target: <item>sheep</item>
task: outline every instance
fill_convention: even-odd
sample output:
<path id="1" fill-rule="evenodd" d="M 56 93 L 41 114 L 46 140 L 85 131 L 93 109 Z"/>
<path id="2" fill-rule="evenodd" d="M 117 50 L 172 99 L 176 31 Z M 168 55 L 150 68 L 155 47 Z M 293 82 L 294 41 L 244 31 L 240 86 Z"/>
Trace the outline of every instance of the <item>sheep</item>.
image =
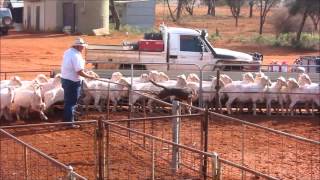
<path id="1" fill-rule="evenodd" d="M 49 79 L 45 76 L 47 75 L 42 74 L 38 74 L 35 79 L 36 80 L 40 83 L 47 83 Z"/>
<path id="2" fill-rule="evenodd" d="M 285 77 L 279 77 L 275 83 L 272 83 L 272 85 L 266 89 L 266 101 L 267 115 L 271 115 L 271 105 L 272 101 L 274 101 L 279 102 L 281 109 L 282 115 L 284 115 L 283 104 L 282 100 L 283 102 L 281 95 L 282 97 L 281 90 L 282 88 L 287 86 L 286 81 L 284 78 Z"/>
<path id="3" fill-rule="evenodd" d="M 45 83 L 40 83 L 41 89 L 41 96 L 44 97 L 44 95 L 46 92 L 56 88 L 60 88 L 61 86 L 61 74 L 57 74 L 53 79 Z"/>
<path id="4" fill-rule="evenodd" d="M 18 87 L 22 86 L 22 82 L 19 76 L 14 76 L 12 77 L 8 80 L 1 80 L 0 86 L 1 90 L 3 88 L 14 87 Z"/>
<path id="5" fill-rule="evenodd" d="M 92 88 L 95 90 L 89 91 L 89 92 L 94 99 L 94 104 L 96 108 L 100 111 L 102 111 L 101 107 L 99 105 L 100 99 L 106 99 L 109 95 L 109 101 L 110 99 L 113 103 L 113 106 L 112 111 L 116 111 L 117 104 L 120 99 L 124 97 L 128 96 L 128 87 L 130 84 L 123 78 L 121 78 L 121 79 L 114 83 L 110 82 L 100 82 L 93 84 Z"/>
<path id="6" fill-rule="evenodd" d="M 50 90 L 46 92 L 45 93 L 43 97 L 44 102 L 46 106 L 46 109 L 48 109 L 54 104 L 58 102 L 60 102 L 64 101 L 64 89 L 61 87 L 57 87 L 59 88 L 55 88 Z"/>
<path id="7" fill-rule="evenodd" d="M 23 88 L 23 87 L 15 89 L 15 92 L 14 101 L 12 105 L 13 109 L 14 109 L 16 114 L 17 120 L 20 120 L 20 116 L 19 115 L 21 108 L 25 108 L 26 110 L 26 118 L 28 118 L 28 114 L 29 110 L 33 110 L 34 111 L 39 112 L 40 116 L 41 119 L 46 120 L 48 119 L 43 112 L 44 108 L 45 110 L 45 105 L 42 100 L 41 94 L 41 90 L 40 86 L 35 85 L 33 90 Z"/>
<path id="8" fill-rule="evenodd" d="M 305 103 L 311 102 L 313 106 L 314 102 L 317 106 L 320 106 L 320 90 L 319 85 L 315 83 L 313 84 L 301 86 L 298 83 L 294 78 L 289 78 L 287 84 L 288 82 L 288 95 L 291 102 L 289 106 L 289 108 L 291 116 L 293 116 L 293 109 L 296 104 L 296 103 L 300 102 Z M 313 115 L 313 110 L 312 113 Z"/>
<path id="9" fill-rule="evenodd" d="M 11 121 L 12 119 L 10 112 L 10 110 L 11 106 L 14 101 L 14 90 L 11 88 L 2 88 L 4 89 L 0 89 L 0 120 L 3 115 L 4 115 L 5 119 Z"/>
<path id="10" fill-rule="evenodd" d="M 226 103 L 228 114 L 231 114 L 231 104 L 236 100 L 240 101 L 241 102 L 251 101 L 253 104 L 253 115 L 256 115 L 256 103 L 263 100 L 263 92 L 266 86 L 269 82 L 269 78 L 265 76 L 261 77 L 261 78 L 259 83 L 239 84 L 233 84 L 235 83 L 228 84 L 220 91 L 228 95 L 228 99 Z"/>
<path id="11" fill-rule="evenodd" d="M 187 78 L 187 80 L 186 78 L 187 82 L 194 82 L 199 83 L 200 81 L 200 79 L 197 74 L 193 73 L 190 73 Z"/>

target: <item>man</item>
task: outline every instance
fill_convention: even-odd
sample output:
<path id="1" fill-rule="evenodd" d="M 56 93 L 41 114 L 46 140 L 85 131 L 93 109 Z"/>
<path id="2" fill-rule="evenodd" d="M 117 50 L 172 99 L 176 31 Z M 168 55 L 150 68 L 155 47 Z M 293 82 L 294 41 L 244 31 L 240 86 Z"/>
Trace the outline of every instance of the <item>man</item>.
<path id="1" fill-rule="evenodd" d="M 95 79 L 97 77 L 87 74 L 84 70 L 85 62 L 81 54 L 83 50 L 87 45 L 82 38 L 78 37 L 73 44 L 72 47 L 65 51 L 63 56 L 63 60 L 61 68 L 62 83 L 62 87 L 64 90 L 64 122 L 74 122 L 74 108 L 80 95 L 81 82 L 80 76 L 87 78 Z M 78 126 L 72 124 L 72 127 L 77 128 Z"/>

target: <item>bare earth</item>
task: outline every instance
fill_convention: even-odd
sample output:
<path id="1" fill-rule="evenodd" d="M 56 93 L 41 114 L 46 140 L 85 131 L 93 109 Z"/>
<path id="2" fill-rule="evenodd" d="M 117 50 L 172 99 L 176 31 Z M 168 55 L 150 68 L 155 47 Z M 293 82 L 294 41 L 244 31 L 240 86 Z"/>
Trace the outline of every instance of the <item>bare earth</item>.
<path id="1" fill-rule="evenodd" d="M 264 54 L 264 63 L 267 64 L 274 60 L 286 61 L 291 63 L 297 58 L 302 55 L 319 55 L 319 52 L 313 51 L 296 50 L 291 48 L 284 48 L 264 46 L 259 46 L 252 44 L 243 44 L 237 41 L 233 40 L 233 37 L 244 36 L 250 36 L 256 34 L 258 27 L 258 17 L 247 18 L 247 8 L 243 12 L 243 16 L 239 21 L 239 28 L 234 28 L 234 20 L 229 14 L 229 8 L 217 8 L 218 17 L 203 16 L 206 8 L 197 9 L 193 18 L 186 15 L 178 25 L 171 22 L 166 18 L 169 12 L 164 12 L 161 6 L 156 8 L 158 15 L 156 21 L 156 27 L 163 22 L 173 26 L 207 28 L 209 33 L 213 33 L 218 29 L 223 39 L 213 43 L 217 47 L 225 48 L 247 52 L 252 52 L 256 51 Z M 44 70 L 51 70 L 60 68 L 61 61 L 63 52 L 71 45 L 76 36 L 52 33 L 48 33 L 32 34 L 24 32 L 17 32 L 11 31 L 8 36 L 0 36 L 0 59 L 1 61 L 0 72 L 11 71 Z M 62 131 L 59 136 L 51 131 L 47 133 L 42 131 L 41 137 L 33 134 L 39 131 L 27 129 L 27 134 L 19 133 L 15 133 L 22 138 L 31 139 L 35 137 L 40 137 L 39 142 L 48 140 L 48 146 L 42 149 L 65 163 L 69 162 L 82 174 L 93 177 L 92 170 L 92 166 L 94 162 L 90 149 L 81 153 L 76 149 L 83 146 L 86 146 L 84 142 L 91 142 L 92 138 L 83 132 L 73 131 L 66 133 Z M 269 117 L 262 115 L 255 117 L 248 115 L 235 116 L 258 124 L 319 141 L 320 139 L 320 126 L 318 117 L 305 116 L 293 117 L 285 117 L 273 116 Z M 115 32 L 108 36 L 100 37 L 81 35 L 89 44 L 119 44 L 124 40 L 132 41 L 143 37 L 142 35 L 130 34 L 127 36 L 123 33 Z M 271 164 L 280 162 L 269 161 L 269 167 L 277 168 L 278 175 L 285 179 L 295 179 L 292 173 L 281 172 L 281 167 Z M 34 115 L 32 120 L 11 123 L 0 120 L 0 125 L 32 123 L 41 123 L 37 115 Z M 62 112 L 49 116 L 49 122 L 60 122 L 62 118 Z M 320 177 L 319 173 L 320 165 L 316 164 L 314 171 L 313 178 L 316 179 Z M 72 141 L 72 146 L 64 153 L 59 155 L 61 148 Z M 272 26 L 267 21 L 265 33 L 274 33 Z M 221 146 L 217 150 L 221 153 L 228 152 L 230 147 Z M 268 139 L 270 142 L 278 140 L 273 136 L 266 135 L 260 139 Z M 310 179 L 310 173 L 299 175 L 300 179 Z M 123 113 L 117 113 L 111 117 L 115 119 L 123 118 Z M 289 164 L 297 160 L 295 156 L 288 156 Z M 79 162 L 80 158 L 89 158 L 88 162 Z M 122 174 L 119 179 L 126 179 L 126 174 Z M 193 136 L 197 137 L 197 132 L 193 132 Z M 55 144 L 50 144 L 50 140 L 54 140 Z M 226 143 L 229 136 L 224 136 Z M 255 159 L 257 166 L 259 166 L 259 161 Z M 253 145 L 247 148 L 258 148 Z M 188 137 L 188 133 L 186 133 L 183 138 Z M 73 137 L 78 137 L 73 143 Z M 287 144 L 285 138 L 282 143 Z M 314 153 L 319 155 L 320 151 Z M 308 162 L 313 160 L 307 159 Z"/>

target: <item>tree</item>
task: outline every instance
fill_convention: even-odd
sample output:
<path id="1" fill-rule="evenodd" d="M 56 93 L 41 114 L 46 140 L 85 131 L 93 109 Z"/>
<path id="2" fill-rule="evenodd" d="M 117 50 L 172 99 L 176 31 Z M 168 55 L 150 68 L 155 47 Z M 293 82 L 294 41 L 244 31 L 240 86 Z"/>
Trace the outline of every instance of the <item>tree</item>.
<path id="1" fill-rule="evenodd" d="M 254 2 L 256 0 L 249 0 L 249 9 L 250 7 L 249 12 L 249 16 L 251 19 L 253 14 L 253 10 Z"/>
<path id="2" fill-rule="evenodd" d="M 178 0 L 178 4 L 176 9 L 173 12 L 170 6 L 169 0 L 166 0 L 170 15 L 170 16 L 174 22 L 179 21 L 180 18 L 182 13 L 183 4 L 185 0 Z M 173 14 L 176 12 L 176 15 Z"/>
<path id="3" fill-rule="evenodd" d="M 110 3 L 109 8 L 112 14 L 113 21 L 114 21 L 116 25 L 115 28 L 116 30 L 120 30 L 120 19 L 117 11 L 114 4 L 114 0 L 110 0 Z"/>
<path id="4" fill-rule="evenodd" d="M 240 15 L 241 6 L 244 4 L 244 0 L 226 0 L 227 3 L 230 8 L 232 15 L 235 18 L 236 22 L 236 28 L 238 25 L 238 19 Z"/>
<path id="5" fill-rule="evenodd" d="M 272 7 L 278 3 L 280 1 L 278 0 L 258 0 L 258 6 L 260 10 L 260 17 L 259 34 L 261 35 L 263 30 L 263 26 L 265 22 L 267 15 L 271 8 Z"/>
<path id="6" fill-rule="evenodd" d="M 216 0 L 207 0 L 208 10 L 207 11 L 207 15 L 210 15 L 215 16 L 215 12 Z"/>
<path id="7" fill-rule="evenodd" d="M 312 21 L 314 26 L 314 30 L 317 31 L 318 31 L 318 27 L 320 20 L 320 14 L 316 12 L 313 12 L 309 14 L 310 17 Z"/>
<path id="8" fill-rule="evenodd" d="M 185 8 L 188 13 L 192 16 L 193 14 L 193 12 L 196 0 L 185 0 L 184 3 Z"/>
<path id="9" fill-rule="evenodd" d="M 320 1 L 318 0 L 295 0 L 295 1 L 289 4 L 289 13 L 292 15 L 302 14 L 302 20 L 300 23 L 300 25 L 297 33 L 296 40 L 298 43 L 300 40 L 302 31 L 306 21 L 307 17 L 313 14 L 317 14 L 319 17 Z"/>

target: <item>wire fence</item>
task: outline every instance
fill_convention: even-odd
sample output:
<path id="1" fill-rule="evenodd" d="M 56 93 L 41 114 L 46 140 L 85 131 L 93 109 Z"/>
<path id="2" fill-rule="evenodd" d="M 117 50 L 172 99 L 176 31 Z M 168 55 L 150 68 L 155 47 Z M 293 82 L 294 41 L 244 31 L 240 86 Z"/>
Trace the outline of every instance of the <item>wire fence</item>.
<path id="1" fill-rule="evenodd" d="M 87 179 L 75 172 L 74 173 L 72 166 L 68 166 L 58 161 L 39 150 L 15 137 L 4 130 L 0 129 L 0 180 L 33 179 L 66 179 L 83 180 Z"/>
<path id="2" fill-rule="evenodd" d="M 96 166 L 98 159 L 97 154 L 95 133 L 96 129 L 96 125 L 95 121 L 83 122 L 76 123 L 81 125 L 81 129 L 75 129 L 69 128 L 69 123 L 52 123 L 36 125 L 23 125 L 11 127 L 5 127 L 6 131 L 10 132 L 14 136 L 31 145 L 41 151 L 47 154 L 51 157 L 65 164 L 70 165 L 79 173 L 89 179 L 96 179 L 97 175 L 96 170 L 97 172 L 98 167 Z M 12 151 L 11 151 L 13 156 L 17 152 Z"/>
<path id="3" fill-rule="evenodd" d="M 33 79 L 39 74 L 43 74 L 47 76 L 48 77 L 52 77 L 54 76 L 54 72 L 52 71 L 35 70 L 29 70 L 31 71 L 1 71 L 0 74 L 0 78 L 1 80 L 5 80 L 9 79 L 14 76 L 24 77 L 22 78 L 26 79 Z"/>
<path id="4" fill-rule="evenodd" d="M 277 179 L 255 171 L 237 164 L 231 162 L 224 159 L 220 159 L 217 153 L 210 153 L 197 150 L 191 147 L 182 145 L 131 129 L 105 121 L 106 129 L 106 164 L 106 179 L 115 179 L 125 177 L 125 179 L 208 179 L 234 179 L 234 177 L 239 178 L 242 171 L 246 171 L 246 176 L 242 176 L 245 178 L 261 177 L 269 179 Z M 229 168 L 237 169 L 234 174 L 226 176 L 227 175 L 222 174 L 223 169 L 227 169 Z"/>

